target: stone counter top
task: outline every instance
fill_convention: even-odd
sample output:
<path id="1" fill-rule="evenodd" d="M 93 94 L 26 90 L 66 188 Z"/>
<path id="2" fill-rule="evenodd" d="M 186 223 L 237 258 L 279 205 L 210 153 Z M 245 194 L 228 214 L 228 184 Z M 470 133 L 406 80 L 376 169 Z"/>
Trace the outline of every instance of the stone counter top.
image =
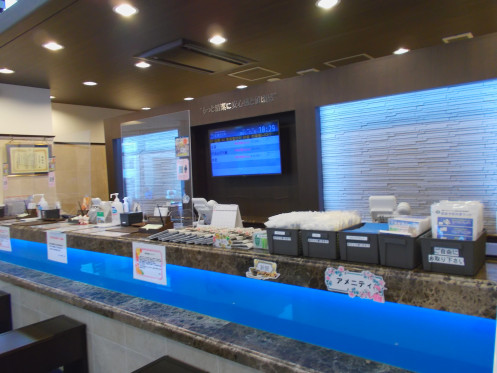
<path id="1" fill-rule="evenodd" d="M 167 263 L 241 276 L 245 276 L 249 267 L 253 266 L 254 259 L 268 260 L 277 263 L 277 271 L 281 275 L 275 281 L 288 284 L 325 290 L 324 273 L 327 267 L 344 266 L 347 270 L 354 271 L 368 270 L 377 275 L 382 276 L 386 284 L 385 297 L 387 301 L 464 314 L 495 319 L 497 300 L 497 263 L 487 261 L 476 277 L 449 275 L 423 271 L 420 267 L 413 270 L 407 270 L 375 265 L 367 265 L 341 261 L 272 255 L 260 250 L 229 250 L 210 247 L 158 242 L 147 240 L 147 234 L 135 233 L 110 238 L 76 231 L 67 231 L 67 247 L 128 257 L 132 257 L 132 241 L 141 241 L 165 245 L 167 249 Z M 11 238 L 15 238 L 42 243 L 46 243 L 46 230 L 52 227 L 45 225 L 32 225 L 24 223 L 10 225 Z"/>

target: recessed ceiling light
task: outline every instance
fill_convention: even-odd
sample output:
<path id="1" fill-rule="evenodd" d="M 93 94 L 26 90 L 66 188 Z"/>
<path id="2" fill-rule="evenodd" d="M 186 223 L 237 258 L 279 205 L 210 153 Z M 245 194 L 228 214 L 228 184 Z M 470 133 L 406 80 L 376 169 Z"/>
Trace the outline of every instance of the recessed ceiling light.
<path id="1" fill-rule="evenodd" d="M 280 78 L 271 78 L 267 79 L 267 82 L 273 82 L 281 80 Z"/>
<path id="2" fill-rule="evenodd" d="M 54 96 L 50 96 L 50 98 L 51 100 L 57 98 Z"/>
<path id="3" fill-rule="evenodd" d="M 134 7 L 129 4 L 123 3 L 113 8 L 113 11 L 125 17 L 128 17 L 133 15 L 137 13 L 138 11 L 138 9 Z"/>
<path id="4" fill-rule="evenodd" d="M 149 110 L 152 108 L 148 107 L 142 107 L 141 110 L 146 110 L 144 111 Z"/>
<path id="5" fill-rule="evenodd" d="M 216 35 L 212 37 L 209 40 L 210 43 L 217 45 L 223 44 L 227 39 L 220 35 Z"/>
<path id="6" fill-rule="evenodd" d="M 335 6 L 339 3 L 340 3 L 340 0 L 320 0 L 316 1 L 316 6 L 317 6 L 324 9 L 329 9 Z"/>
<path id="7" fill-rule="evenodd" d="M 63 46 L 53 41 L 51 41 L 44 44 L 43 45 L 44 48 L 54 51 L 56 51 L 64 48 Z"/>
<path id="8" fill-rule="evenodd" d="M 404 48 L 400 48 L 393 52 L 394 54 L 399 55 L 404 54 L 410 51 L 409 49 Z"/>
<path id="9" fill-rule="evenodd" d="M 13 70 L 6 68 L 0 68 L 0 73 L 5 74 L 10 74 L 14 73 L 14 70 Z"/>
<path id="10" fill-rule="evenodd" d="M 151 66 L 152 65 L 144 61 L 141 61 L 137 63 L 136 62 L 135 66 L 141 68 L 147 68 Z"/>
<path id="11" fill-rule="evenodd" d="M 183 99 L 186 101 L 191 101 L 195 99 L 192 97 L 187 97 Z"/>
<path id="12" fill-rule="evenodd" d="M 247 88 L 247 85 L 239 85 L 235 88 L 239 89 L 243 89 Z"/>
<path id="13" fill-rule="evenodd" d="M 98 84 L 95 82 L 91 81 L 90 81 L 83 82 L 84 85 L 89 86 L 95 86 Z"/>

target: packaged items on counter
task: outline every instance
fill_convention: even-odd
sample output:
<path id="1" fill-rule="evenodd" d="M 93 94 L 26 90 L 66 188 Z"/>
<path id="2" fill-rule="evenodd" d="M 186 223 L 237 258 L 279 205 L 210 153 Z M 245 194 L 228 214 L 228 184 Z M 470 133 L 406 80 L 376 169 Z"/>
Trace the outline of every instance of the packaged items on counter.
<path id="1" fill-rule="evenodd" d="M 254 248 L 262 249 L 267 250 L 268 248 L 267 232 L 265 231 L 259 231 L 253 233 L 253 242 Z"/>
<path id="2" fill-rule="evenodd" d="M 148 239 L 166 242 L 170 242 L 186 244 L 205 245 L 213 245 L 217 247 L 227 248 L 252 249 L 253 247 L 252 237 L 255 232 L 260 232 L 260 229 L 252 228 L 218 228 L 210 226 L 200 226 L 193 228 L 170 229 L 151 235 Z"/>
<path id="3" fill-rule="evenodd" d="M 431 218 L 432 234 L 433 238 L 453 240 L 460 240 L 473 241 L 477 240 L 483 230 L 483 204 L 477 201 L 448 201 L 444 200 L 433 204 L 431 207 Z"/>
<path id="4" fill-rule="evenodd" d="M 313 257 L 336 259 L 338 251 L 336 247 L 336 232 L 362 223 L 359 213 L 352 211 L 327 211 L 323 212 L 303 211 L 280 214 L 270 217 L 265 224 L 267 228 L 268 247 L 270 254 L 278 254 L 298 256 L 302 254 L 306 256 Z"/>
<path id="5" fill-rule="evenodd" d="M 402 215 L 394 217 L 388 219 L 388 231 L 395 233 L 409 235 L 413 237 L 416 237 L 424 233 L 430 229 L 431 223 L 429 216 L 417 216 Z"/>

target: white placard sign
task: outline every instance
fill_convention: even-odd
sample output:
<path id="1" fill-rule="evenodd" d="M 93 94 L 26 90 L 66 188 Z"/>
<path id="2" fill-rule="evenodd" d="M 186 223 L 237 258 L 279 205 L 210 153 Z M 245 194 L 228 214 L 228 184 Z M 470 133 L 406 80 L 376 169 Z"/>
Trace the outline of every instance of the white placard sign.
<path id="1" fill-rule="evenodd" d="M 0 249 L 1 251 L 5 251 L 12 252 L 10 237 L 10 231 L 9 227 L 1 226 L 0 227 Z"/>
<path id="2" fill-rule="evenodd" d="M 47 234 L 47 256 L 48 260 L 54 261 L 67 264 L 68 263 L 67 254 L 67 238 L 66 234 L 58 231 L 47 231 L 46 236 Z"/>
<path id="3" fill-rule="evenodd" d="M 150 282 L 163 285 L 167 285 L 166 268 L 166 255 L 165 246 L 142 243 L 143 242 L 133 242 L 133 278 L 139 280 Z"/>
<path id="4" fill-rule="evenodd" d="M 219 204 L 213 206 L 213 212 L 211 222 L 211 226 L 228 228 L 243 227 L 240 211 L 238 205 L 234 204 Z"/>

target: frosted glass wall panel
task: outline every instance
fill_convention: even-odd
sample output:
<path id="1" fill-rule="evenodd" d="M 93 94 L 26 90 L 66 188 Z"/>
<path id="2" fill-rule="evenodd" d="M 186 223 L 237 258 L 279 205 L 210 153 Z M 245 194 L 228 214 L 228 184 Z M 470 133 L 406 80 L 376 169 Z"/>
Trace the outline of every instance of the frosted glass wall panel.
<path id="1" fill-rule="evenodd" d="M 320 108 L 324 209 L 355 209 L 360 211 L 364 219 L 369 221 L 368 200 L 370 195 L 395 195 L 398 202 L 403 201 L 410 203 L 413 213 L 427 215 L 433 202 L 444 199 L 455 200 L 479 200 L 485 204 L 485 225 L 490 232 L 495 232 L 495 221 L 497 196 L 497 80 L 486 81 L 331 105 Z"/>

